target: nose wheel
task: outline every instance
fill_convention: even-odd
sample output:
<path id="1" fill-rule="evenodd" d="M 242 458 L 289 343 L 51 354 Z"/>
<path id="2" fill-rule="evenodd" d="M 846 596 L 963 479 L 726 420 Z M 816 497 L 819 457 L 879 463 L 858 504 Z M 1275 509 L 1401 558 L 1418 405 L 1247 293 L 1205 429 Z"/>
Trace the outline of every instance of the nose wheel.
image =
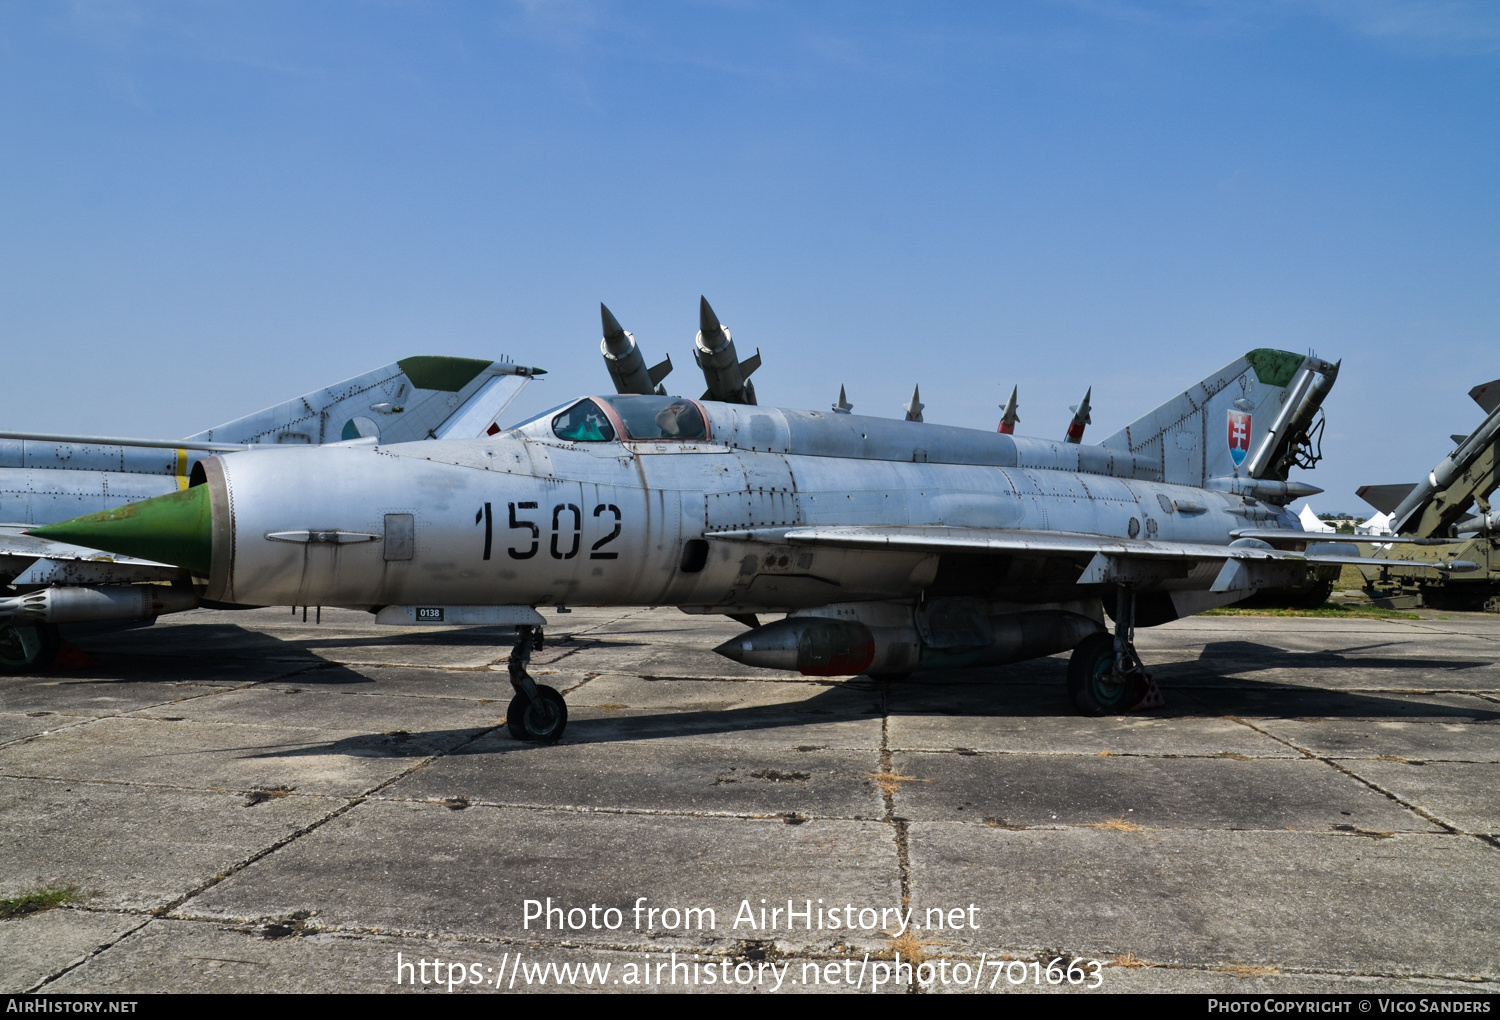
<path id="1" fill-rule="evenodd" d="M 516 642 L 508 659 L 508 671 L 511 683 L 516 693 L 507 710 L 507 727 L 516 740 L 535 743 L 553 743 L 560 739 L 567 724 L 567 707 L 562 695 L 551 687 L 539 684 L 525 671 L 533 650 L 542 650 L 543 635 L 541 630 L 532 626 L 518 626 Z"/>
<path id="2" fill-rule="evenodd" d="M 1080 715 L 1099 716 L 1122 713 L 1138 709 L 1164 706 L 1164 702 L 1151 676 L 1146 671 L 1133 645 L 1135 606 L 1135 593 L 1129 586 L 1121 585 L 1118 591 L 1115 634 L 1097 633 L 1084 639 L 1073 651 L 1068 668 L 1068 688 L 1070 699 Z"/>

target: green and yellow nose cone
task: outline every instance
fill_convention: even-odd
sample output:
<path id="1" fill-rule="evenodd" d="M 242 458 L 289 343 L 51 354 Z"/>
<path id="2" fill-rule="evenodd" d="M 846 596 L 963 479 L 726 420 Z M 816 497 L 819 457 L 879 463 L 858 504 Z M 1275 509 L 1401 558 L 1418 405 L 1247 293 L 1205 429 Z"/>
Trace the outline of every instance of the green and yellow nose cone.
<path id="1" fill-rule="evenodd" d="M 28 529 L 27 534 L 119 554 L 181 566 L 201 575 L 209 575 L 211 562 L 211 526 L 209 485 L 198 485 L 190 488 L 62 522 Z"/>

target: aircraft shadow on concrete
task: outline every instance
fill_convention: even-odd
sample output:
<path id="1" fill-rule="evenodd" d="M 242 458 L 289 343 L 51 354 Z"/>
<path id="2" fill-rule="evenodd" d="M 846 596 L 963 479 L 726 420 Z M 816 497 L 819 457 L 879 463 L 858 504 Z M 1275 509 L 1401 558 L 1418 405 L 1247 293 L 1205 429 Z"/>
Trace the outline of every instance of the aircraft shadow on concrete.
<path id="1" fill-rule="evenodd" d="M 906 680 L 877 680 L 867 677 L 833 683 L 812 696 L 778 704 L 681 711 L 618 710 L 604 717 L 587 716 L 587 688 L 569 699 L 575 714 L 562 743 L 605 743 L 786 728 L 869 719 L 872 715 L 942 715 L 1011 718 L 1071 716 L 1066 696 L 1066 656 L 1055 656 L 1001 667 L 919 673 Z M 1168 707 L 1146 713 L 1147 718 L 1163 719 L 1225 716 L 1415 719 L 1486 722 L 1500 720 L 1500 705 L 1492 712 L 1476 697 L 1472 707 L 1439 704 L 1433 701 L 1245 678 L 1246 671 L 1289 669 L 1315 673 L 1322 669 L 1354 670 L 1459 671 L 1494 665 L 1490 661 L 1379 656 L 1373 652 L 1386 644 L 1363 645 L 1332 651 L 1295 652 L 1250 642 L 1208 644 L 1197 659 L 1148 663 L 1166 697 Z M 489 754 L 523 750 L 534 746 L 510 739 L 501 727 L 365 734 L 299 748 L 266 752 L 261 758 L 337 754 L 355 757 L 406 758 L 440 754 Z M 245 663 L 263 657 L 287 657 L 304 642 L 291 643 L 232 625 L 208 625 L 207 635 L 193 627 L 200 670 L 216 642 L 229 645 L 219 659 Z M 358 671 L 369 666 L 309 662 L 316 668 L 289 671 L 278 681 L 308 688 L 377 683 Z M 140 681 L 153 664 L 168 664 L 174 657 L 158 653 L 150 657 L 100 650 L 113 681 Z M 368 643 L 450 644 L 461 635 L 469 644 L 495 644 L 491 628 L 477 628 L 426 635 L 371 639 Z M 495 701 L 507 701 L 512 694 L 503 673 L 494 673 Z M 600 641 L 599 645 L 624 646 L 632 642 Z M 806 683 L 829 683 L 810 677 Z"/>
<path id="2" fill-rule="evenodd" d="M 309 621 L 309 637 L 288 640 L 229 623 L 198 623 L 156 627 L 137 627 L 108 630 L 63 630 L 63 636 L 88 651 L 130 653 L 139 650 L 149 653 L 161 647 L 184 648 L 194 651 L 223 647 L 226 653 L 276 649 L 284 653 L 289 649 L 340 647 L 378 647 L 390 645 L 508 647 L 511 639 L 492 627 L 457 628 L 417 632 L 407 631 L 365 636 L 318 637 L 318 625 Z"/>
<path id="3" fill-rule="evenodd" d="M 434 632 L 406 633 L 349 638 L 312 636 L 288 640 L 226 623 L 203 623 L 155 629 L 142 627 L 112 630 L 74 631 L 63 636 L 95 659 L 94 665 L 45 674 L 52 678 L 145 681 L 175 679 L 186 669 L 200 670 L 211 664 L 232 670 L 268 660 L 318 667 L 316 675 L 298 676 L 309 683 L 371 683 L 371 679 L 357 674 L 339 675 L 331 663 L 317 655 L 315 649 L 402 647 L 425 648 L 460 647 L 496 649 L 496 660 L 505 659 L 512 639 L 487 626 Z M 557 652 L 569 655 L 595 647 L 626 648 L 644 646 L 643 641 L 568 636 L 549 641 L 535 661 L 545 665 Z M 391 668 L 444 668 L 412 663 L 395 665 Z M 349 664 L 374 669 L 378 664 Z"/>
<path id="4" fill-rule="evenodd" d="M 907 682 L 872 682 L 867 677 L 823 690 L 809 698 L 778 704 L 701 710 L 648 712 L 624 710 L 606 717 L 573 717 L 562 744 L 611 743 L 744 732 L 859 721 L 883 714 L 1015 718 L 1072 717 L 1062 682 L 1041 683 L 1004 680 L 952 682 L 918 675 Z M 1147 713 L 1145 717 L 1169 722 L 1174 719 L 1217 718 L 1227 715 L 1489 722 L 1500 720 L 1500 706 L 1491 712 L 1476 698 L 1472 707 L 1323 689 L 1301 689 L 1250 681 L 1241 686 L 1204 691 L 1163 687 L 1168 708 Z M 491 730 L 442 730 L 410 734 L 410 742 L 398 745 L 363 736 L 264 755 L 274 757 L 338 754 L 363 757 L 410 757 L 441 746 L 451 755 L 500 754 L 526 750 L 535 746 L 510 739 L 501 726 Z M 586 706 L 587 697 L 574 697 L 574 713 Z M 818 745 L 819 737 L 810 734 L 807 744 Z M 1078 718 L 1081 728 L 1090 721 Z"/>
<path id="5" fill-rule="evenodd" d="M 1495 666 L 1495 660 L 1478 659 L 1387 657 L 1371 654 L 1379 649 L 1399 646 L 1398 642 L 1384 642 L 1354 646 L 1342 649 L 1323 649 L 1305 652 L 1296 652 L 1248 641 L 1224 641 L 1207 644 L 1196 662 L 1209 665 L 1208 675 L 1224 672 L 1279 669 L 1308 670 L 1332 669 L 1430 671 L 1458 671 Z"/>

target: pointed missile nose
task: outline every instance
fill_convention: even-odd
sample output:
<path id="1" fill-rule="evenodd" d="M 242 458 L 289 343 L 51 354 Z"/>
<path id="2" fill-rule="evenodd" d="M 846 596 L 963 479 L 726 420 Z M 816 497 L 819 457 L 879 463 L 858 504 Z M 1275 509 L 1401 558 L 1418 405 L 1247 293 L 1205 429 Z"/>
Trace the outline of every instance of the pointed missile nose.
<path id="1" fill-rule="evenodd" d="M 603 335 L 606 340 L 612 340 L 623 337 L 625 331 L 611 311 L 601 301 L 600 305 Z"/>
<path id="2" fill-rule="evenodd" d="M 27 534 L 109 552 L 180 566 L 204 576 L 210 574 L 212 541 L 209 485 L 198 485 L 190 488 L 62 522 L 29 529 Z"/>
<path id="3" fill-rule="evenodd" d="M 632 342 L 628 334 L 608 308 L 601 302 L 600 306 L 603 335 L 603 349 L 607 355 L 621 360 L 631 354 Z"/>
<path id="4" fill-rule="evenodd" d="M 721 323 L 705 297 L 700 294 L 700 329 L 706 341 L 711 337 L 716 336 L 722 329 Z"/>

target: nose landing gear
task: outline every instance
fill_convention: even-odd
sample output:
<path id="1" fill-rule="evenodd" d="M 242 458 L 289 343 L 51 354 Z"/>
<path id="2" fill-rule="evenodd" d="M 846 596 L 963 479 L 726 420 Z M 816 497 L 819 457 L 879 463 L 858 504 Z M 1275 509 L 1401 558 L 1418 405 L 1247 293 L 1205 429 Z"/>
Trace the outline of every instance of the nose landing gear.
<path id="1" fill-rule="evenodd" d="M 535 743 L 553 743 L 560 739 L 567 723 L 567 707 L 562 695 L 551 687 L 537 684 L 525 670 L 532 652 L 543 648 L 543 633 L 539 628 L 523 625 L 516 628 L 516 641 L 508 660 L 508 671 L 511 683 L 516 693 L 507 710 L 507 727 L 516 740 Z"/>
<path id="2" fill-rule="evenodd" d="M 1068 690 L 1070 699 L 1079 714 L 1098 716 L 1164 706 L 1164 701 L 1154 681 L 1146 671 L 1134 647 L 1135 593 L 1129 585 L 1120 585 L 1118 590 L 1115 634 L 1097 633 L 1084 639 L 1073 651 L 1068 668 Z"/>

